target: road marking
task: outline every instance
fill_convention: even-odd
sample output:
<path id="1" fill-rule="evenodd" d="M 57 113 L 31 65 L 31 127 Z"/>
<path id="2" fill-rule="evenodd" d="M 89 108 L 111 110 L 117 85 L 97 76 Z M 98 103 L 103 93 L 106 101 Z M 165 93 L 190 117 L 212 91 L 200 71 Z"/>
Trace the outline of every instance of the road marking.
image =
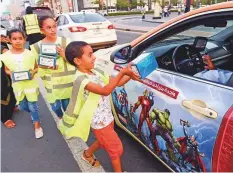
<path id="1" fill-rule="evenodd" d="M 89 164 L 84 161 L 81 157 L 82 154 L 84 150 L 88 148 L 88 145 L 83 141 L 79 138 L 74 138 L 67 140 L 63 135 L 63 137 L 67 144 L 70 149 L 71 152 L 79 167 L 82 172 L 105 172 L 104 168 L 101 165 L 99 168 L 95 168 L 93 167 Z M 40 77 L 36 77 L 37 82 L 38 80 L 40 92 L 42 96 L 45 101 L 46 104 L 52 115 L 54 120 L 55 120 L 56 124 L 58 123 L 58 119 L 56 115 L 52 110 L 49 103 L 47 102 L 46 97 L 46 91 L 44 87 L 42 79 Z"/>

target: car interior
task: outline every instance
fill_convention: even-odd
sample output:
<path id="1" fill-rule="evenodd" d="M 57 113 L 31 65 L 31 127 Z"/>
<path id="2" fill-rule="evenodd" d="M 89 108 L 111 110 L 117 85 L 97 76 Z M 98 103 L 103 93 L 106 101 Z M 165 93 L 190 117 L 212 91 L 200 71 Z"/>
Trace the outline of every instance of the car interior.
<path id="1" fill-rule="evenodd" d="M 181 23 L 176 26 L 169 28 L 169 31 L 165 30 L 156 35 L 150 37 L 132 49 L 131 56 L 131 60 L 143 53 L 148 52 L 153 52 L 157 60 L 159 67 L 160 68 L 192 76 L 199 72 L 205 70 L 204 66 L 207 66 L 203 60 L 203 55 L 209 55 L 216 68 L 224 70 L 228 70 L 233 72 L 233 15 L 229 13 L 220 13 L 222 14 L 214 15 L 204 16 L 190 20 L 186 24 L 185 22 Z"/>

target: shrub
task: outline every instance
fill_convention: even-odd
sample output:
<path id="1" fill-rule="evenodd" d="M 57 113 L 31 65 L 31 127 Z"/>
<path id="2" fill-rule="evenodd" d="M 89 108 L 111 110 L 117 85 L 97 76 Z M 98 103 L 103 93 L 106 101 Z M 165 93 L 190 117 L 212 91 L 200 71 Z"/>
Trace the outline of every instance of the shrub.
<path id="1" fill-rule="evenodd" d="M 142 14 L 142 13 L 138 11 L 134 12 L 130 12 L 132 11 L 128 12 L 120 12 L 112 13 L 108 13 L 108 16 L 114 16 L 125 15 L 129 15 Z M 154 11 L 147 11 L 146 14 L 150 14 L 154 13 Z"/>

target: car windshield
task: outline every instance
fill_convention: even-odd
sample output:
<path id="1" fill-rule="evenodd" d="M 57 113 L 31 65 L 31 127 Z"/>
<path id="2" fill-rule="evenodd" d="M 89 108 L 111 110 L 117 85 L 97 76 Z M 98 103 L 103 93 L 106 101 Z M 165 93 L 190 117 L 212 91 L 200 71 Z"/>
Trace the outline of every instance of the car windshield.
<path id="1" fill-rule="evenodd" d="M 77 14 L 69 15 L 72 21 L 76 23 L 83 23 L 98 22 L 102 22 L 106 21 L 106 19 L 100 15 L 99 14 L 95 14 L 94 12 L 94 14 L 88 13 L 89 14 L 85 13 L 87 14 L 83 13 L 85 14 Z"/>
<path id="2" fill-rule="evenodd" d="M 33 12 L 34 13 L 38 15 L 38 17 L 47 16 L 53 17 L 53 15 L 51 11 L 47 9 L 34 9 Z"/>

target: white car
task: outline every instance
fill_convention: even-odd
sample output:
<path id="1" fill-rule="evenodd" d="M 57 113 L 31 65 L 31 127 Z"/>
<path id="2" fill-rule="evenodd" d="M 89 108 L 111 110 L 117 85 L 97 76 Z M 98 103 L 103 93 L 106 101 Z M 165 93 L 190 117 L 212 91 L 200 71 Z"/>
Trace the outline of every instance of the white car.
<path id="1" fill-rule="evenodd" d="M 70 38 L 73 41 L 84 41 L 90 44 L 93 48 L 94 49 L 105 48 L 113 46 L 117 43 L 117 37 L 115 27 L 112 23 L 99 14 L 98 13 L 88 12 L 74 12 L 70 13 L 65 13 L 58 16 L 57 21 L 57 26 L 58 24 L 57 31 L 58 35 L 61 36 Z"/>

